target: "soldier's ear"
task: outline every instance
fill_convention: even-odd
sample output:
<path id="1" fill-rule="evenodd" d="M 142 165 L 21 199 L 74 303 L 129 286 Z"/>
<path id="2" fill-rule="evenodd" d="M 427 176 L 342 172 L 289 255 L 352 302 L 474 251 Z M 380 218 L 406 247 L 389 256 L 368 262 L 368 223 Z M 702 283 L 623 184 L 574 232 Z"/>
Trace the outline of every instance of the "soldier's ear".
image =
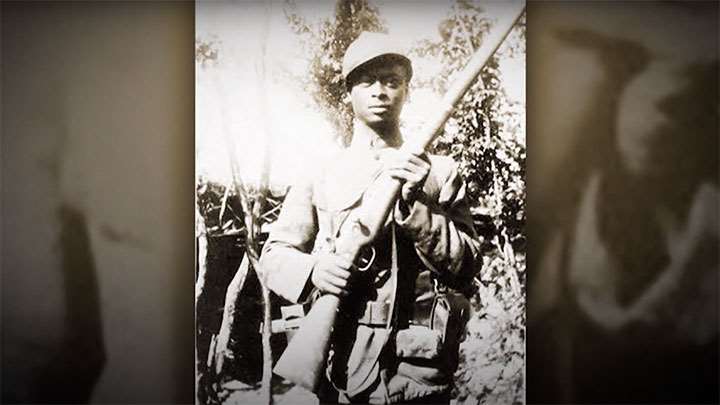
<path id="1" fill-rule="evenodd" d="M 349 106 L 351 103 L 351 97 L 349 92 L 346 92 L 343 97 L 342 100 L 343 103 Z"/>
<path id="2" fill-rule="evenodd" d="M 404 103 L 407 104 L 410 100 L 411 94 L 409 86 L 410 85 L 406 83 L 405 86 L 405 94 Z"/>

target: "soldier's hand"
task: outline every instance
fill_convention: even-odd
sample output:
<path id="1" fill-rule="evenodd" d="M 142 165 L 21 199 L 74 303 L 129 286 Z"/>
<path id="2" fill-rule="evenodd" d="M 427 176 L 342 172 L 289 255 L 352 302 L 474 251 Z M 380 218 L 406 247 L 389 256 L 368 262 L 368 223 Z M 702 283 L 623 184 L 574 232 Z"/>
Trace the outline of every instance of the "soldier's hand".
<path id="1" fill-rule="evenodd" d="M 425 153 L 418 155 L 402 150 L 396 150 L 389 154 L 385 161 L 385 168 L 390 176 L 402 182 L 402 196 L 403 200 L 409 203 L 414 202 L 416 195 L 421 191 L 424 184 L 430 171 L 431 165 Z"/>
<path id="2" fill-rule="evenodd" d="M 339 296 L 347 295 L 346 285 L 351 274 L 349 270 L 352 265 L 351 261 L 341 256 L 327 252 L 322 252 L 318 254 L 316 263 L 311 274 L 311 282 L 319 289 L 323 292 Z"/>

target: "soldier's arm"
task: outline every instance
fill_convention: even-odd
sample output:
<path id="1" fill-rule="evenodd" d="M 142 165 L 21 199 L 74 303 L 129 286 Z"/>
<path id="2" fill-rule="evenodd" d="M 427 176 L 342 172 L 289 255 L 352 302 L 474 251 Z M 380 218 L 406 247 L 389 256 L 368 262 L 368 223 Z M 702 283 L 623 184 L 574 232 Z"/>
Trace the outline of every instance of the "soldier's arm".
<path id="1" fill-rule="evenodd" d="M 434 173 L 443 173 L 448 177 L 442 178 L 431 173 L 432 180 L 438 182 L 439 192 L 437 196 L 429 196 L 422 194 L 405 209 L 395 209 L 395 221 L 409 238 L 414 241 L 416 250 L 423 263 L 430 269 L 454 284 L 462 286 L 470 282 L 480 268 L 480 243 L 475 232 L 465 191 L 465 186 L 454 162 L 448 158 L 434 161 L 433 165 L 445 165 Z"/>
<path id="2" fill-rule="evenodd" d="M 311 254 L 318 227 L 316 213 L 312 200 L 312 184 L 308 181 L 293 185 L 287 195 L 280 215 L 277 221 L 273 224 L 269 237 L 264 246 L 260 261 L 262 269 L 268 272 L 268 287 L 277 294 L 295 303 L 304 301 L 311 290 L 309 279 L 316 260 Z"/>

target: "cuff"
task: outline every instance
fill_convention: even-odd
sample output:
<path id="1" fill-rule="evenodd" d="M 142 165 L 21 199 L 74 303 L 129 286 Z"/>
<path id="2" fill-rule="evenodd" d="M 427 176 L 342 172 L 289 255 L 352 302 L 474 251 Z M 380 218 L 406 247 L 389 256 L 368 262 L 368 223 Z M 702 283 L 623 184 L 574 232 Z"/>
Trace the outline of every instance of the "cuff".
<path id="1" fill-rule="evenodd" d="M 406 203 L 399 199 L 393 212 L 395 222 L 413 241 L 417 242 L 423 240 L 428 237 L 431 232 L 431 215 L 428 207 L 419 200 L 414 201 L 410 206 L 401 207 L 400 204 Z M 405 208 L 405 214 L 403 214 L 403 208 Z"/>

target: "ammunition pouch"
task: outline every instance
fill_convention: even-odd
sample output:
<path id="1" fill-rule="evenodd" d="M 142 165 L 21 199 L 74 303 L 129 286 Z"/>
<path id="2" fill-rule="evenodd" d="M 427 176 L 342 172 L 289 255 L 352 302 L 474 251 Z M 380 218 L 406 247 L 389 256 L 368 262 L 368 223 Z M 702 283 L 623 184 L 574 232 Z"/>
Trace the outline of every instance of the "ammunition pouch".
<path id="1" fill-rule="evenodd" d="M 430 329 L 439 332 L 442 337 L 443 346 L 457 346 L 465 337 L 465 327 L 469 319 L 470 311 L 470 306 L 469 301 L 463 294 L 456 292 L 447 292 L 436 295 L 430 317 Z"/>
<path id="2" fill-rule="evenodd" d="M 395 338 L 395 353 L 397 357 L 397 368 L 395 374 L 387 384 L 391 402 L 400 402 L 439 393 L 447 392 L 451 389 L 452 377 L 458 365 L 458 351 L 460 342 L 464 340 L 466 324 L 469 318 L 470 307 L 468 299 L 461 293 L 437 290 L 432 300 L 420 300 L 416 302 L 413 320 L 409 327 L 398 331 Z"/>

